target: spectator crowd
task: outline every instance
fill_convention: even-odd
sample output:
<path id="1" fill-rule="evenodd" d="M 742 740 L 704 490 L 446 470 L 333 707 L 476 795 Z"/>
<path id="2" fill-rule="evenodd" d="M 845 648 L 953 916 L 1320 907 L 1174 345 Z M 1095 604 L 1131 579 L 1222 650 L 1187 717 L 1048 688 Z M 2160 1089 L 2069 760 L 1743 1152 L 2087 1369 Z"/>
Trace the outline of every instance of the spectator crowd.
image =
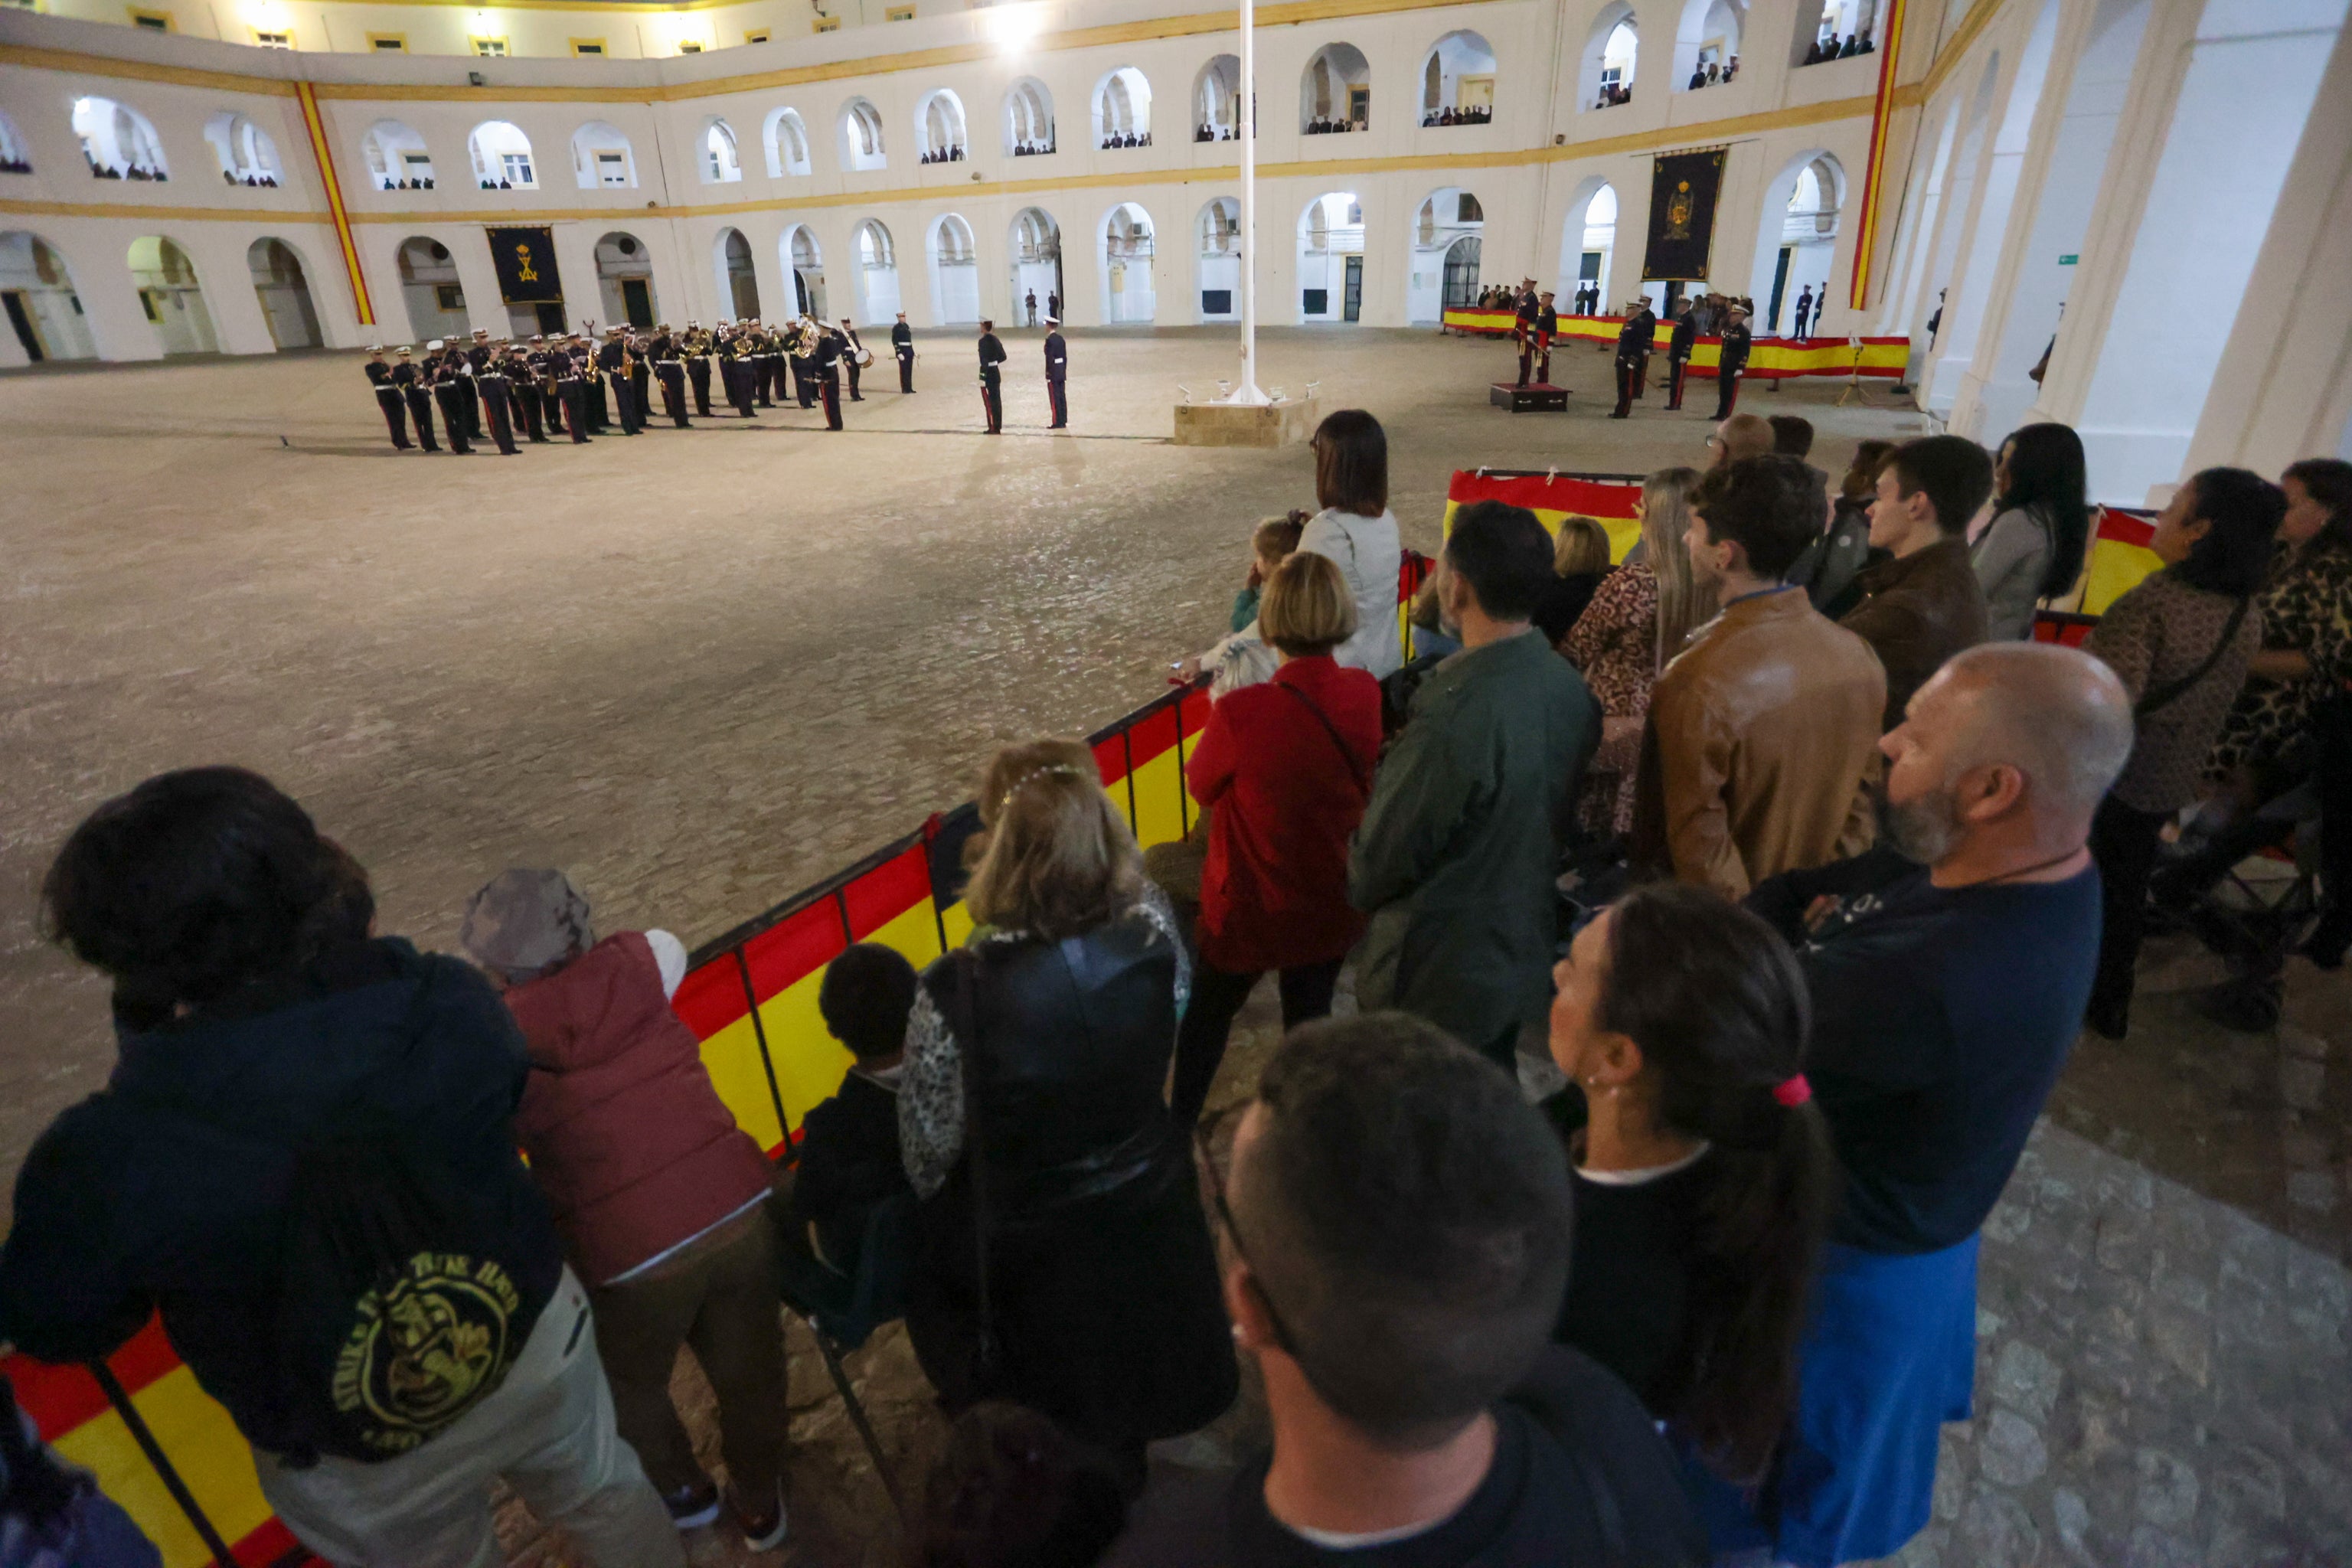
<path id="1" fill-rule="evenodd" d="M 1833 485 L 1801 417 L 1726 419 L 1699 463 L 1648 475 L 1622 563 L 1599 523 L 1482 501 L 1457 511 L 1404 637 L 1385 432 L 1350 409 L 1315 434 L 1315 505 L 1257 523 L 1224 638 L 1195 662 L 1214 703 L 1185 764 L 1196 830 L 1143 853 L 1078 741 L 1008 744 L 982 769 L 963 897 L 971 939 L 920 970 L 885 945 L 852 945 L 824 973 L 816 1005 L 854 1064 L 779 1171 L 733 1122 L 671 1004 L 688 958 L 667 931 L 604 931 L 563 873 L 505 869 L 466 904 L 456 958 L 379 932 L 366 869 L 268 780 L 230 766 L 163 773 L 92 811 L 58 848 L 40 893 L 46 934 L 110 980 L 121 1057 L 108 1087 L 58 1118 L 26 1161 L 0 1264 L 0 1336 L 47 1361 L 104 1356 L 160 1311 L 173 1346 L 255 1447 L 263 1495 L 303 1546 L 339 1563 L 490 1563 L 494 1479 L 605 1568 L 683 1564 L 681 1533 L 725 1520 L 756 1551 L 784 1542 L 789 1412 L 779 1308 L 896 1277 L 915 1354 L 955 1426 L 908 1530 L 921 1564 L 1834 1564 L 1895 1554 L 1929 1519 L 1941 1423 L 1967 1416 L 1975 1374 L 1978 1240 L 2082 1027 L 2123 1035 L 2147 919 L 2193 902 L 2301 787 L 2337 823 L 2352 794 L 2352 464 L 2195 473 L 2155 522 L 2156 573 L 2109 606 L 2079 649 L 2034 639 L 2036 614 L 2079 591 L 2092 535 L 2081 441 L 2062 425 L 2028 425 L 1990 453 L 1957 436 L 1867 444 Z M 1208 1425 L 1234 1401 L 1246 1359 L 1263 1389 L 1272 1443 L 1211 1486 L 1174 1485 L 1146 1446 Z M 11 1450 L 8 1513 L 115 1531 L 85 1477 Z M 1271 973 L 1286 1037 L 1253 1084 L 1224 1069 L 1234 1019 Z M 716 1394 L 723 1485 L 687 1436 L 670 1391 L 685 1347 Z M 2333 874 L 2311 958 L 2340 964 L 2352 917 Z"/>

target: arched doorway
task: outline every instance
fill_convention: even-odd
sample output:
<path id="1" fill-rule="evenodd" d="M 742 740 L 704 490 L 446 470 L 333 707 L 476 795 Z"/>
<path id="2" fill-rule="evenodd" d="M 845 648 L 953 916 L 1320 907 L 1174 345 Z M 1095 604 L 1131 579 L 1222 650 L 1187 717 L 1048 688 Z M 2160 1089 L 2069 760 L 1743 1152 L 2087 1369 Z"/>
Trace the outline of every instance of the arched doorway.
<path id="1" fill-rule="evenodd" d="M 1443 310 L 1474 304 L 1477 294 L 1484 218 L 1482 206 L 1475 195 L 1457 187 L 1444 187 L 1429 195 L 1418 209 L 1410 238 L 1407 324 L 1434 324 L 1441 321 Z"/>
<path id="2" fill-rule="evenodd" d="M 0 232 L 0 303 L 28 361 L 95 359 L 97 348 L 67 265 L 58 252 L 38 236 L 24 231 Z"/>
<path id="3" fill-rule="evenodd" d="M 1061 237 L 1057 222 L 1041 207 L 1025 207 L 1014 216 L 1011 231 L 1011 307 L 1006 313 L 1009 320 L 1025 320 L 1025 300 L 1033 292 L 1039 301 L 1042 315 L 1054 299 L 1061 298 L 1066 314 L 1066 291 L 1064 287 Z"/>
<path id="4" fill-rule="evenodd" d="M 1104 321 L 1108 324 L 1148 324 L 1154 320 L 1156 310 L 1153 267 L 1155 250 L 1153 224 L 1141 205 L 1129 202 L 1114 206 L 1105 217 L 1102 233 Z"/>
<path id="5" fill-rule="evenodd" d="M 247 263 L 276 349 L 321 347 L 321 337 L 302 261 L 291 247 L 273 237 L 256 240 L 248 248 Z"/>
<path id="6" fill-rule="evenodd" d="M 959 215 L 943 215 L 932 224 L 926 240 L 930 260 L 934 320 L 941 325 L 972 324 L 981 319 L 979 279 L 975 242 L 971 227 Z"/>
<path id="7" fill-rule="evenodd" d="M 1234 196 L 1219 196 L 1202 206 L 1198 219 L 1198 310 L 1202 322 L 1237 321 L 1243 312 L 1239 202 Z"/>
<path id="8" fill-rule="evenodd" d="M 793 226 L 780 240 L 780 250 L 794 283 L 794 307 L 798 314 L 826 320 L 826 294 L 821 248 L 812 231 L 804 226 Z"/>
<path id="9" fill-rule="evenodd" d="M 1580 61 L 1579 103 L 1582 109 L 1604 109 L 1630 101 L 1637 67 L 1639 37 L 1634 12 L 1626 0 L 1613 0 L 1597 16 Z"/>
<path id="10" fill-rule="evenodd" d="M 1759 302 L 1762 319 L 1751 324 L 1759 336 L 1793 331 L 1795 301 L 1809 289 L 1817 306 L 1825 305 L 1846 187 L 1842 163 L 1831 153 L 1815 150 L 1791 160 L 1768 185 L 1748 293 Z"/>
<path id="11" fill-rule="evenodd" d="M 1051 93 L 1043 82 L 1034 77 L 1022 79 L 1007 92 L 1005 101 L 1004 150 L 1011 157 L 1049 155 L 1056 151 Z"/>
<path id="12" fill-rule="evenodd" d="M 1483 35 L 1467 30 L 1445 34 L 1430 48 L 1422 65 L 1421 126 L 1429 128 L 1486 124 L 1492 118 L 1497 58 Z"/>
<path id="13" fill-rule="evenodd" d="M 1369 130 L 1370 93 L 1369 63 L 1361 50 L 1348 43 L 1333 43 L 1318 49 L 1306 65 L 1301 80 L 1300 130 L 1307 134 L 1360 132 Z"/>
<path id="14" fill-rule="evenodd" d="M 1297 225 L 1297 271 L 1301 322 L 1354 322 L 1360 320 L 1364 257 L 1364 221 L 1361 205 L 1355 193 L 1342 192 L 1325 194 L 1308 203 Z"/>
<path id="15" fill-rule="evenodd" d="M 454 257 L 442 242 L 419 235 L 404 240 L 396 252 L 396 263 L 414 341 L 419 344 L 436 339 L 463 335 L 470 329 L 467 303 Z"/>
<path id="16" fill-rule="evenodd" d="M 1093 128 L 1097 149 L 1107 151 L 1151 145 L 1150 114 L 1151 94 L 1149 82 L 1139 68 L 1123 66 L 1106 74 L 1098 83 L 1093 97 Z"/>
<path id="17" fill-rule="evenodd" d="M 859 325 L 870 326 L 890 322 L 901 307 L 893 237 L 878 219 L 869 219 L 859 226 L 855 239 L 858 262 Z"/>
<path id="18" fill-rule="evenodd" d="M 1234 140 L 1240 124 L 1240 67 L 1237 56 L 1221 53 L 1206 63 L 1196 79 L 1192 108 L 1192 133 L 1194 142 L 1219 142 Z"/>
<path id="19" fill-rule="evenodd" d="M 166 237 L 145 237 L 133 241 L 129 250 L 129 263 L 143 310 L 166 356 L 218 352 L 218 342 L 194 267 L 183 249 Z"/>
<path id="20" fill-rule="evenodd" d="M 1559 285 L 1554 303 L 1561 314 L 1606 314 L 1613 310 L 1610 279 L 1619 202 L 1612 184 L 1594 179 L 1580 188 L 1570 203 L 1563 232 Z"/>
<path id="21" fill-rule="evenodd" d="M 756 319 L 761 315 L 761 303 L 753 258 L 747 240 L 739 230 L 730 226 L 719 233 L 715 248 L 720 296 L 732 320 Z"/>
<path id="22" fill-rule="evenodd" d="M 602 310 L 601 321 L 604 325 L 625 324 L 640 328 L 652 328 L 659 319 L 649 252 L 634 235 L 617 231 L 604 235 L 596 243 L 594 254 Z"/>

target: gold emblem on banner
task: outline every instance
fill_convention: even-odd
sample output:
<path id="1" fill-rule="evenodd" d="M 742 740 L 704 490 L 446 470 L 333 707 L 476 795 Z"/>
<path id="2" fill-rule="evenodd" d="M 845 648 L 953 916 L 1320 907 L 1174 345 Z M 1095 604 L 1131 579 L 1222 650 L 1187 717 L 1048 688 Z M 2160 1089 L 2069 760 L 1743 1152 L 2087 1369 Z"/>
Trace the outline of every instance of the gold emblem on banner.
<path id="1" fill-rule="evenodd" d="M 1691 237 L 1691 225 L 1695 213 L 1696 205 L 1688 180 L 1677 183 L 1675 193 L 1669 198 L 1666 210 L 1668 226 L 1665 237 L 1670 240 L 1688 240 Z"/>
<path id="2" fill-rule="evenodd" d="M 518 268 L 518 280 L 527 282 L 538 281 L 538 275 L 530 264 L 530 253 L 529 245 L 519 243 L 516 247 Z"/>

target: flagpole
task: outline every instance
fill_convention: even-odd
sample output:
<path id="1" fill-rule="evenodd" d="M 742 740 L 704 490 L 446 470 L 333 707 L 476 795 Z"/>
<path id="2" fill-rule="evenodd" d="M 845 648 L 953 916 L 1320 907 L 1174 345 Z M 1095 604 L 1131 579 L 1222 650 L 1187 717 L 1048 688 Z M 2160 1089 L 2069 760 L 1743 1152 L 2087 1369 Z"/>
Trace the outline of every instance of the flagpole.
<path id="1" fill-rule="evenodd" d="M 1264 405 L 1271 401 L 1257 384 L 1255 342 L 1256 313 L 1256 240 L 1255 47 L 1255 0 L 1239 0 L 1241 102 L 1237 110 L 1240 153 L 1243 324 L 1242 336 L 1242 375 L 1230 402 L 1245 405 Z"/>

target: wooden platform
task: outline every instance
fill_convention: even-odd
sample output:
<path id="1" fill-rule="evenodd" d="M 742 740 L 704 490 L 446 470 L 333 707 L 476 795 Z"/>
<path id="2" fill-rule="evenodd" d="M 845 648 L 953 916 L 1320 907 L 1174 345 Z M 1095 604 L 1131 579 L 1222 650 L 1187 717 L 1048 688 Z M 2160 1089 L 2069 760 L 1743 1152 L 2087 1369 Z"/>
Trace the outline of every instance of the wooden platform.
<path id="1" fill-rule="evenodd" d="M 1524 385 L 1508 383 L 1497 383 L 1491 385 L 1490 403 L 1513 412 L 1565 412 L 1569 395 L 1568 389 L 1546 383 L 1533 383 Z"/>

